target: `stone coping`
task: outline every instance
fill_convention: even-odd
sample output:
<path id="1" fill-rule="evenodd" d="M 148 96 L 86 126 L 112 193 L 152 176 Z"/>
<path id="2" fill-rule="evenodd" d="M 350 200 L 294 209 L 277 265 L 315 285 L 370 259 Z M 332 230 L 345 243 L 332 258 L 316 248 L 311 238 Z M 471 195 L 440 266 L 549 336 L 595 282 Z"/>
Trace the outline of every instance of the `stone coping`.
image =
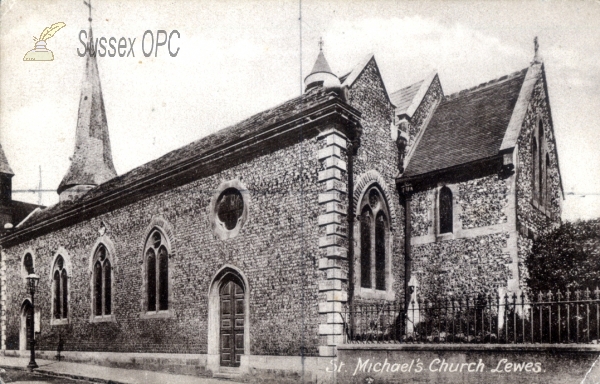
<path id="1" fill-rule="evenodd" d="M 539 352 L 553 351 L 566 352 L 585 352 L 596 353 L 600 352 L 600 344 L 361 344 L 344 344 L 336 346 L 338 350 L 376 350 L 405 351 L 458 351 L 471 352 L 494 351 Z"/>

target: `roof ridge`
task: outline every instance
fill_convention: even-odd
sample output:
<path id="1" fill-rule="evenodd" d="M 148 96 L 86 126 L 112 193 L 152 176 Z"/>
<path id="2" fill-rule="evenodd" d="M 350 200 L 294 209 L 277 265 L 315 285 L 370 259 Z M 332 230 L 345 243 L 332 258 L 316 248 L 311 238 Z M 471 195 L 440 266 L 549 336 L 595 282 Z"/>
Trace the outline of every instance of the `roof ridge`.
<path id="1" fill-rule="evenodd" d="M 481 90 L 490 86 L 498 84 L 502 82 L 510 80 L 526 72 L 529 68 L 524 68 L 524 69 L 502 76 L 501 77 L 484 82 L 470 88 L 464 89 L 454 93 L 445 96 L 443 101 L 449 101 L 457 98 L 466 94 L 470 92 Z"/>

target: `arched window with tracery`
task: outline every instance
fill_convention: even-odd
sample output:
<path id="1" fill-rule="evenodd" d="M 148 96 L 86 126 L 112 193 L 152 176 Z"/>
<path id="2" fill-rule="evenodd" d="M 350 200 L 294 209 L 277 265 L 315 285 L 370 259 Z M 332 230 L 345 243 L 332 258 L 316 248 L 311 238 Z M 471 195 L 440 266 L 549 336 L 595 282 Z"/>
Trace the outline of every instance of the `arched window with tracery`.
<path id="1" fill-rule="evenodd" d="M 389 277 L 387 275 L 389 260 L 388 248 L 389 242 L 389 211 L 385 200 L 381 191 L 377 185 L 372 185 L 364 194 L 359 206 L 360 211 L 359 226 L 359 238 L 360 244 L 357 248 L 360 252 L 360 268 L 359 279 L 361 288 L 383 291 L 387 290 Z"/>
<path id="2" fill-rule="evenodd" d="M 453 204 L 452 191 L 446 185 L 440 189 L 439 198 L 439 226 L 440 234 L 453 232 Z"/>
<path id="3" fill-rule="evenodd" d="M 53 309 L 54 319 L 61 320 L 68 318 L 68 273 L 65 264 L 64 258 L 59 254 L 54 263 L 52 277 L 53 275 Z"/>
<path id="4" fill-rule="evenodd" d="M 148 238 L 145 249 L 146 267 L 146 287 L 147 311 L 149 312 L 169 310 L 169 251 L 167 242 L 162 232 L 155 228 Z"/>
<path id="5" fill-rule="evenodd" d="M 94 316 L 99 317 L 108 316 L 112 315 L 112 266 L 107 248 L 102 244 L 100 244 L 95 251 L 93 258 L 93 299 Z"/>

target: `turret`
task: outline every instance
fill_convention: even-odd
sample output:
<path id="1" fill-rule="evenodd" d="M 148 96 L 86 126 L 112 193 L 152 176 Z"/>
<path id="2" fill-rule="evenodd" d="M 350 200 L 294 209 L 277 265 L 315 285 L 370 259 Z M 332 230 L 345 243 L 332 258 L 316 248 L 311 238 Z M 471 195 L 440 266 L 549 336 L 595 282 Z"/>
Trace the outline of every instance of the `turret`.
<path id="1" fill-rule="evenodd" d="M 319 43 L 320 47 L 320 50 L 316 61 L 309 75 L 304 79 L 305 87 L 305 92 L 307 92 L 311 89 L 317 87 L 323 87 L 327 90 L 339 93 L 341 88 L 341 84 L 339 79 L 332 71 L 323 53 L 323 42 L 321 39 Z"/>

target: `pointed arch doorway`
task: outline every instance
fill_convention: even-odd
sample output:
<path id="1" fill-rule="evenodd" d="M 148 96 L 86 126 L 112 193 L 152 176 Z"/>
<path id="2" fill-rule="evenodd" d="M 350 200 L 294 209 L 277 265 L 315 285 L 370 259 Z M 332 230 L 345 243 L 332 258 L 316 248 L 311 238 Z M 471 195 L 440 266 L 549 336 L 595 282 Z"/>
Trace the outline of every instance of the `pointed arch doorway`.
<path id="1" fill-rule="evenodd" d="M 207 368 L 214 372 L 225 372 L 231 369 L 246 371 L 244 356 L 248 356 L 250 351 L 249 316 L 249 296 L 248 281 L 242 272 L 234 266 L 228 265 L 221 268 L 214 276 L 209 291 L 208 324 L 208 355 Z"/>
<path id="2" fill-rule="evenodd" d="M 19 348 L 21 351 L 30 350 L 31 334 L 32 334 L 31 330 L 33 326 L 33 308 L 29 300 L 25 300 L 22 305 L 21 312 L 21 322 L 19 340 Z"/>
<path id="3" fill-rule="evenodd" d="M 219 291 L 220 309 L 220 367 L 240 367 L 241 356 L 244 354 L 244 332 L 245 314 L 244 291 L 243 284 L 237 276 L 230 274 L 221 282 Z"/>

